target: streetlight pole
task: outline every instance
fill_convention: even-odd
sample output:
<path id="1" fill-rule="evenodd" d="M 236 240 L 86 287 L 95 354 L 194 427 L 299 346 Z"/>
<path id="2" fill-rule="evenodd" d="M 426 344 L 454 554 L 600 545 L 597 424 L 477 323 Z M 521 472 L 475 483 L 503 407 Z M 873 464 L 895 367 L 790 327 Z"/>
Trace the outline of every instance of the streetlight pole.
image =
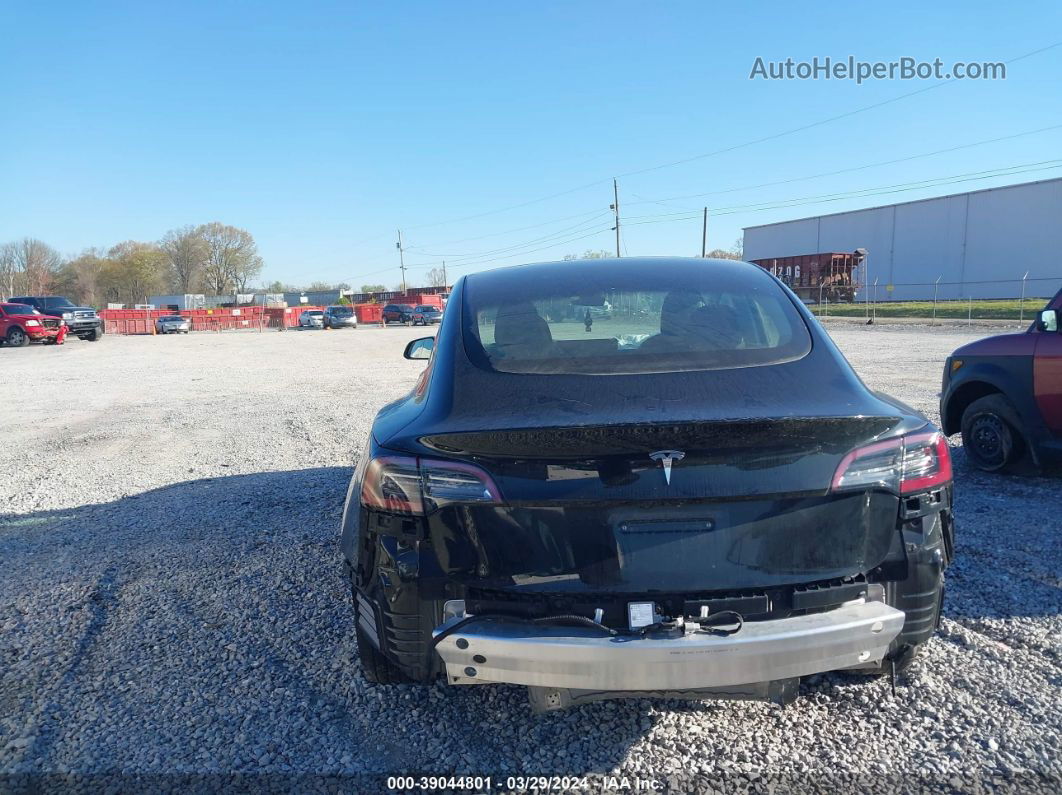
<path id="1" fill-rule="evenodd" d="M 708 219 L 707 207 L 704 207 L 703 213 L 702 232 L 702 245 L 701 258 L 706 258 L 707 221 Z"/>
<path id="2" fill-rule="evenodd" d="M 1026 291 L 1026 283 L 1029 273 L 1027 270 L 1022 279 L 1022 285 L 1020 307 L 1020 318 L 1019 323 L 1023 326 L 1024 318 L 1024 302 Z"/>
<path id="3" fill-rule="evenodd" d="M 616 234 L 616 256 L 618 259 L 621 255 L 620 250 L 620 210 L 618 196 L 618 182 L 614 177 L 614 202 L 610 207 L 614 212 L 615 225 L 613 228 Z"/>
<path id="4" fill-rule="evenodd" d="M 861 264 L 863 268 L 863 281 L 864 283 L 866 318 L 869 324 L 870 318 L 869 289 L 870 285 L 869 272 L 869 251 L 865 248 L 856 248 L 855 253 L 861 257 Z"/>
<path id="5" fill-rule="evenodd" d="M 404 253 L 401 230 L 397 230 L 397 237 L 398 237 L 396 245 L 400 256 L 400 268 L 402 276 L 402 291 L 404 295 L 406 291 L 406 283 L 405 272 L 406 268 L 404 264 Z"/>

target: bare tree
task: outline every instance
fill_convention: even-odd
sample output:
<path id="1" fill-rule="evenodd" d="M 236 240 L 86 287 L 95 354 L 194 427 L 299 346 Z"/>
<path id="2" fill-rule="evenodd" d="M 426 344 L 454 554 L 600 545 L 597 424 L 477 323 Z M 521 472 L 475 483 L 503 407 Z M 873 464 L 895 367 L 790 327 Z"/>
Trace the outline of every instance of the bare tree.
<path id="1" fill-rule="evenodd" d="M 8 296 L 20 293 L 39 295 L 48 293 L 64 261 L 57 251 L 38 239 L 24 238 L 0 247 L 0 269 Z"/>
<path id="2" fill-rule="evenodd" d="M 207 247 L 207 255 L 203 270 L 204 281 L 213 294 L 224 294 L 241 291 L 260 274 L 263 264 L 252 235 L 245 230 L 215 222 L 196 227 L 196 233 L 202 237 Z"/>
<path id="3" fill-rule="evenodd" d="M 435 287 L 443 287 L 447 286 L 446 281 L 447 281 L 445 272 L 439 268 L 432 268 L 427 274 L 427 278 L 428 286 Z"/>
<path id="4" fill-rule="evenodd" d="M 16 294 L 16 278 L 17 270 L 16 266 L 15 249 L 16 247 L 14 243 L 7 243 L 0 246 L 0 293 L 8 298 Z"/>
<path id="5" fill-rule="evenodd" d="M 160 247 L 168 259 L 170 273 L 169 278 L 171 288 L 180 293 L 189 293 L 199 281 L 200 275 L 208 256 L 208 246 L 206 241 L 196 228 L 191 225 L 168 231 L 160 242 Z"/>

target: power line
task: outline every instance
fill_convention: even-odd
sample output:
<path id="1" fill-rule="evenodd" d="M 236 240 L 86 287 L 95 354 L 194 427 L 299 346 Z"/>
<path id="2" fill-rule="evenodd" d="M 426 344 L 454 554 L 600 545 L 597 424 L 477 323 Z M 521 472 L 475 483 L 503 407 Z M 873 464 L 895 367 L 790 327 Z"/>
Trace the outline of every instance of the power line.
<path id="1" fill-rule="evenodd" d="M 815 128 L 898 102 L 944 86 L 965 82 L 958 80 L 946 80 L 840 114 L 776 133 L 682 159 L 640 169 L 619 173 L 617 177 L 634 176 L 720 155 Z M 599 179 L 579 186 L 508 206 L 457 218 L 409 227 L 406 229 L 422 229 L 477 219 L 529 206 L 608 183 L 608 179 Z M 1062 40 L 1004 61 L 1008 65 L 1062 46 Z"/>
<path id="2" fill-rule="evenodd" d="M 989 144 L 1062 128 L 1062 124 L 1059 124 L 990 139 L 983 140 L 914 155 L 826 172 L 770 182 L 736 187 L 714 191 L 657 199 L 642 197 L 642 201 L 633 204 L 648 203 L 662 204 L 666 202 L 697 198 L 789 184 L 802 181 L 854 172 L 882 166 L 886 166 Z"/>
<path id="3" fill-rule="evenodd" d="M 727 215 L 780 209 L 832 202 L 847 199 L 900 193 L 923 189 L 939 185 L 981 180 L 1018 173 L 1025 173 L 1062 167 L 1062 160 L 1050 160 L 998 168 L 985 171 L 969 172 L 913 182 L 867 188 L 847 192 L 798 197 L 768 202 L 707 208 L 714 215 Z M 595 217 L 554 233 L 498 249 L 460 254 L 445 254 L 450 267 L 466 267 L 494 260 L 502 260 L 547 250 L 598 235 L 613 228 L 599 223 L 595 229 L 583 228 L 598 220 Z M 630 217 L 624 222 L 628 225 L 639 225 L 688 221 L 702 216 L 703 210 Z M 407 264 L 405 268 L 423 268 L 436 266 L 438 261 Z M 391 270 L 387 268 L 359 275 L 350 279 L 362 278 Z M 547 244 L 536 248 L 529 248 L 540 243 Z"/>
<path id="4" fill-rule="evenodd" d="M 448 245 L 472 241 L 536 228 L 573 219 L 593 215 L 597 216 L 606 214 L 603 211 L 596 209 L 585 212 L 575 214 L 535 224 L 485 234 L 467 238 L 442 242 L 435 245 Z M 424 248 L 424 246 L 407 246 L 406 251 L 413 251 Z"/>
<path id="5" fill-rule="evenodd" d="M 876 195 L 885 195 L 923 189 L 945 184 L 953 184 L 1015 174 L 1062 168 L 1062 160 L 1051 160 L 977 172 L 971 172 L 909 183 L 902 183 L 841 193 L 799 197 L 779 201 L 711 208 L 711 212 L 716 215 L 724 215 L 800 206 Z M 642 216 L 627 220 L 628 225 L 638 225 L 688 220 L 698 217 L 701 211 Z"/>
<path id="6" fill-rule="evenodd" d="M 709 158 L 811 129 L 901 101 L 908 98 L 945 86 L 965 82 L 956 80 L 945 80 L 898 96 L 804 125 L 777 133 L 709 152 L 658 165 L 619 174 L 618 176 L 633 176 Z M 1062 40 L 1055 43 L 1021 55 L 1004 62 L 1010 64 L 1055 48 L 1062 45 Z"/>
<path id="7" fill-rule="evenodd" d="M 453 258 L 462 258 L 472 256 L 488 256 L 492 254 L 500 253 L 546 241 L 552 238 L 566 235 L 590 224 L 597 223 L 599 218 L 607 213 L 603 211 L 595 216 L 568 227 L 528 241 L 495 249 L 485 250 L 478 252 L 454 253 L 420 252 L 427 256 Z"/>

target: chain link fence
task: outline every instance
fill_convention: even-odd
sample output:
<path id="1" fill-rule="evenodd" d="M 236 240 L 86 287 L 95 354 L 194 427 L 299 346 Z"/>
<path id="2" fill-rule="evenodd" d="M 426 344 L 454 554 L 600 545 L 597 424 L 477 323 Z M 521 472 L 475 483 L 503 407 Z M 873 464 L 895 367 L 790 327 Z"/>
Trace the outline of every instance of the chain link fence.
<path id="1" fill-rule="evenodd" d="M 1019 279 L 946 282 L 939 277 L 933 282 L 881 284 L 877 279 L 865 289 L 859 288 L 862 295 L 849 302 L 832 302 L 827 292 L 818 300 L 813 296 L 807 302 L 811 310 L 820 317 L 862 317 L 869 321 L 884 318 L 904 318 L 931 322 L 986 321 L 1010 322 L 1019 326 L 1028 324 L 1062 287 L 1062 276 L 1030 278 L 1026 275 Z M 933 297 L 924 299 L 892 299 L 895 288 L 905 288 L 902 292 L 910 293 L 913 289 Z M 940 298 L 941 293 L 955 293 L 954 288 L 979 295 Z M 1009 297 L 987 298 L 981 296 L 993 293 Z"/>

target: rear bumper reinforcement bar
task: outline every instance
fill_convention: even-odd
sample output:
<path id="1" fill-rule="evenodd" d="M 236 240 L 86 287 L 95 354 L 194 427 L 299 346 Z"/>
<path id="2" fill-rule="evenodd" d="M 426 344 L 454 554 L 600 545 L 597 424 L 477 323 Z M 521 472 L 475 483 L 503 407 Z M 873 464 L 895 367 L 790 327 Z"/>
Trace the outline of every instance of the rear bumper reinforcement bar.
<path id="1" fill-rule="evenodd" d="M 782 619 L 746 623 L 739 633 L 723 637 L 703 632 L 690 625 L 683 636 L 672 638 L 605 636 L 593 630 L 563 626 L 534 625 L 484 617 L 443 638 L 437 646 L 451 684 L 506 683 L 540 687 L 619 691 L 654 691 L 722 687 L 768 682 L 879 662 L 903 626 L 905 614 L 879 601 L 852 603 L 827 612 Z M 437 635 L 460 618 L 453 618 L 436 628 Z"/>

